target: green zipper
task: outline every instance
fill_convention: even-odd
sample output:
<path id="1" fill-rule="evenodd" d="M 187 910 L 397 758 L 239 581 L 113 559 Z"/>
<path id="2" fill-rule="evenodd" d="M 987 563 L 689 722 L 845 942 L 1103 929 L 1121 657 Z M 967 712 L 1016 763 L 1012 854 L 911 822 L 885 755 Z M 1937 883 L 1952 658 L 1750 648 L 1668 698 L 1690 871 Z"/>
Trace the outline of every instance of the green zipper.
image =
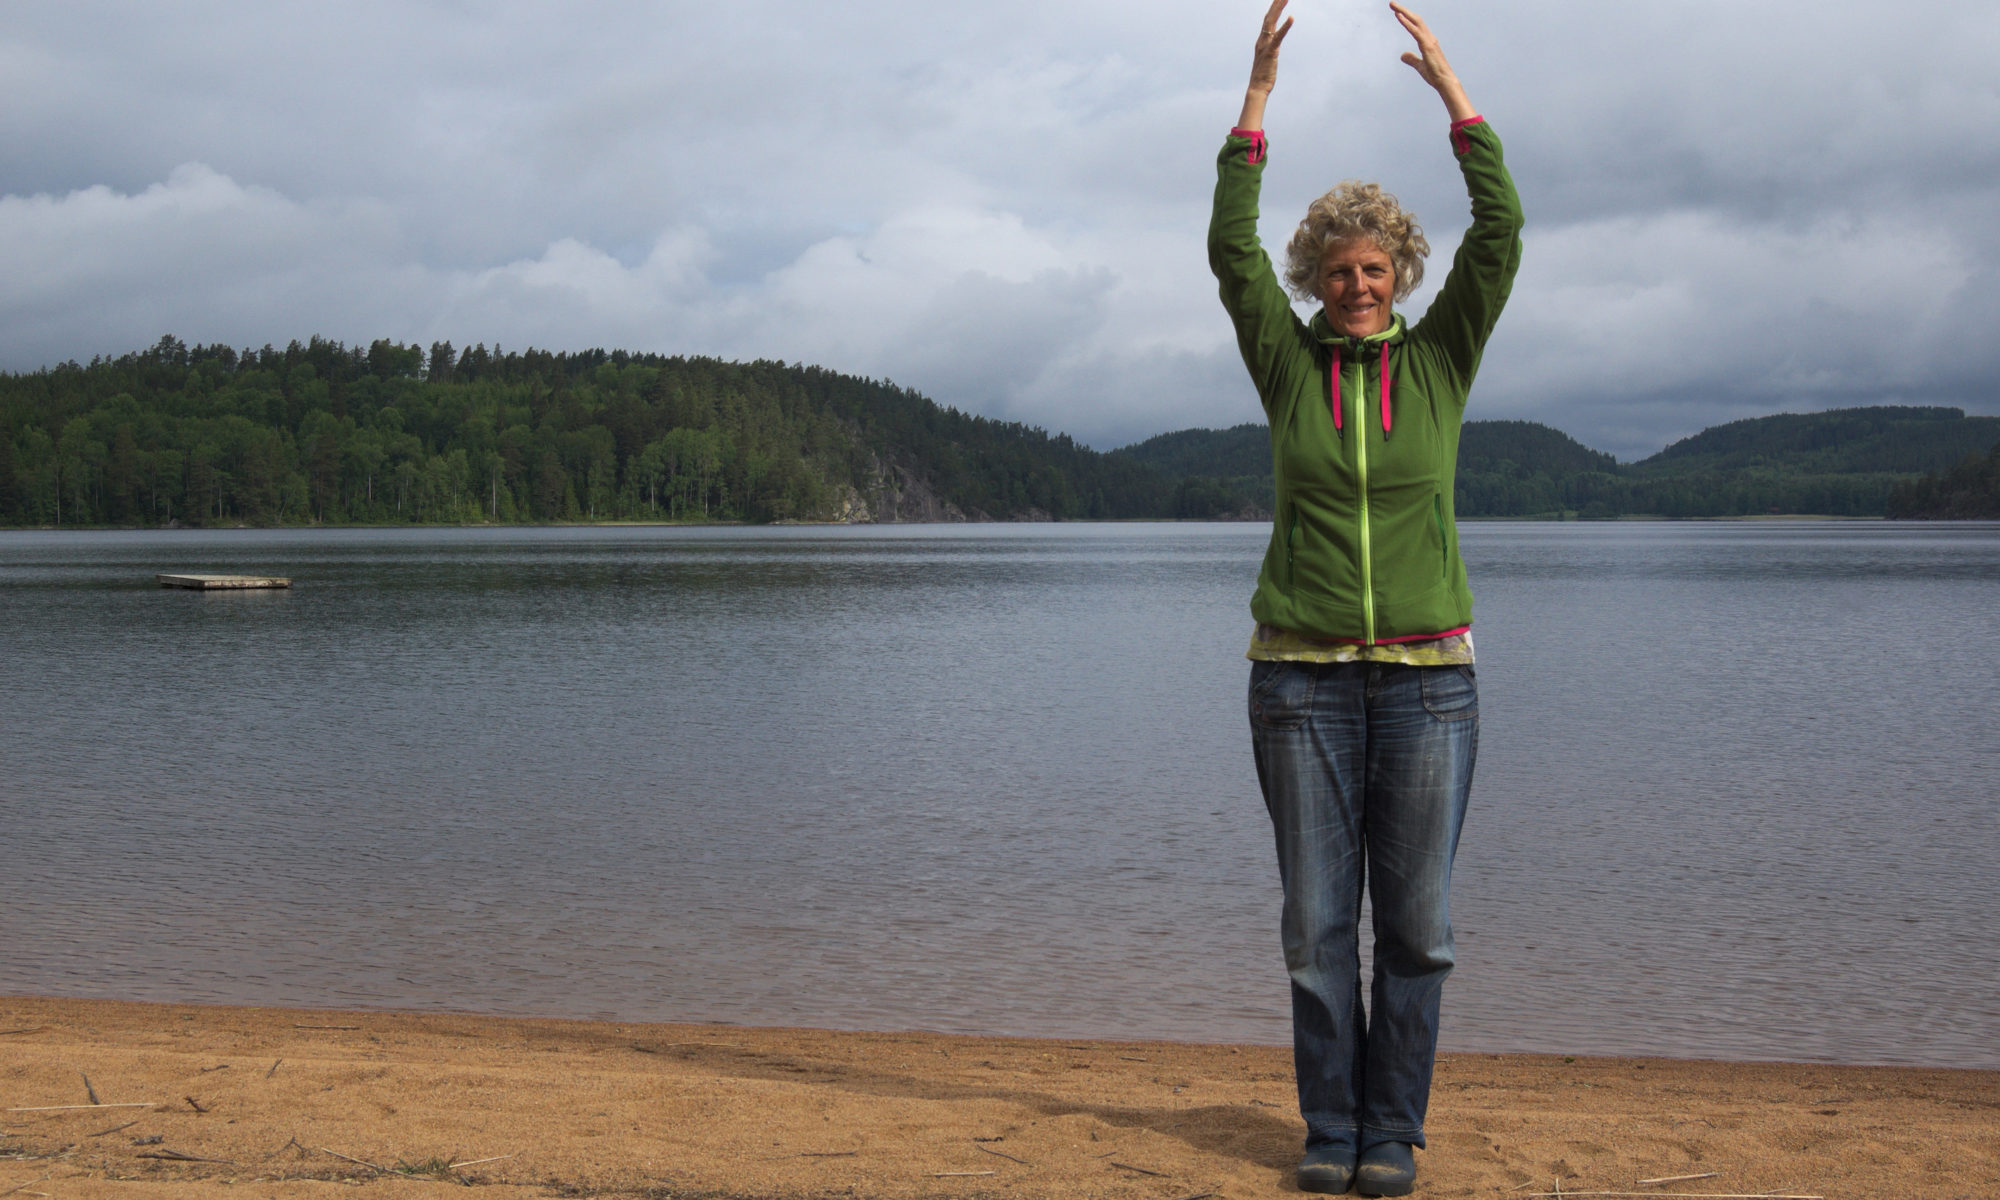
<path id="1" fill-rule="evenodd" d="M 1364 398 L 1365 382 L 1361 362 L 1355 362 L 1356 397 L 1354 425 L 1357 435 L 1355 440 L 1358 486 L 1358 513 L 1361 567 L 1362 606 L 1364 622 L 1364 644 L 1373 645 L 1375 641 L 1375 626 L 1372 584 L 1372 565 L 1368 500 L 1368 481 L 1366 448 L 1367 430 Z"/>

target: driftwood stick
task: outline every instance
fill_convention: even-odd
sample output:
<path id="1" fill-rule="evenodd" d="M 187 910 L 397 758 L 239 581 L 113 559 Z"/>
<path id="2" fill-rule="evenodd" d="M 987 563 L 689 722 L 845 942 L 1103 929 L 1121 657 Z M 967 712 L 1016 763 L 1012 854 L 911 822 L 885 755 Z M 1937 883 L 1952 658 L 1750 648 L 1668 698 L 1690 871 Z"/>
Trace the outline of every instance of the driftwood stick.
<path id="1" fill-rule="evenodd" d="M 0 1036 L 9 1036 L 36 1033 L 47 1030 L 49 1025 L 33 1026 L 0 1031 Z M 1 1196 L 7 1193 L 0 1193 Z M 20 1185 L 24 1187 L 28 1185 Z"/>
<path id="2" fill-rule="evenodd" d="M 983 1177 L 996 1175 L 998 1171 L 987 1170 L 983 1171 L 963 1171 L 937 1172 L 931 1173 L 931 1177 L 937 1178 L 950 1177 Z"/>
<path id="3" fill-rule="evenodd" d="M 318 1147 L 320 1151 L 341 1159 L 364 1166 L 383 1174 L 391 1174 L 387 1169 L 368 1161 L 353 1157 L 325 1147 Z"/>
<path id="4" fill-rule="evenodd" d="M 1004 1152 L 975 1143 L 975 1148 L 989 1154 L 1011 1160 L 1022 1165 L 1033 1165 L 1025 1160 Z"/>
<path id="5" fill-rule="evenodd" d="M 134 1157 L 189 1162 L 231 1163 L 235 1160 L 228 1160 L 196 1156 L 162 1147 L 157 1150 L 140 1152 Z"/>
<path id="6" fill-rule="evenodd" d="M 506 1155 L 449 1163 L 446 1169 L 453 1170 L 463 1167 L 515 1158 L 515 1154 Z"/>
<path id="7" fill-rule="evenodd" d="M 92 1105 L 101 1105 L 102 1103 L 87 1075 L 80 1071 L 79 1073 L 84 1083 L 89 1100 Z"/>
<path id="8" fill-rule="evenodd" d="M 112 1127 L 108 1129 L 84 1135 L 87 1137 L 100 1137 L 121 1131 L 139 1123 L 138 1119 L 116 1126 Z"/>
<path id="9" fill-rule="evenodd" d="M 651 1048 L 634 1044 L 633 1049 L 648 1052 L 661 1048 L 687 1047 L 692 1046 L 722 1048 L 743 1048 L 742 1044 L 711 1041 L 677 1041 L 660 1043 Z"/>
<path id="10" fill-rule="evenodd" d="M 185 1102 L 198 1114 L 205 1114 L 211 1110 L 204 1106 L 191 1096 L 184 1095 Z"/>
<path id="11" fill-rule="evenodd" d="M 1219 1197 L 1222 1193 L 1212 1192 L 1197 1193 L 1191 1196 L 1178 1198 L 1178 1200 L 1210 1200 L 1215 1197 Z"/>
<path id="12" fill-rule="evenodd" d="M 208 1073 L 222 1070 L 231 1069 L 231 1064 L 225 1063 L 209 1067 L 200 1068 L 200 1073 Z"/>
<path id="13" fill-rule="evenodd" d="M 294 1024 L 294 1028 L 305 1030 L 336 1031 L 358 1031 L 363 1027 L 350 1025 Z"/>
<path id="14" fill-rule="evenodd" d="M 1706 1172 L 1708 1173 L 1681 1175 L 1668 1177 L 1647 1178 L 1635 1180 L 1636 1185 L 1654 1185 L 1678 1182 L 1684 1182 L 1720 1177 L 1720 1172 Z"/>
<path id="15" fill-rule="evenodd" d="M 1170 1176 L 1165 1173 L 1113 1160 L 1108 1165 L 1150 1176 L 1165 1178 Z"/>
<path id="16" fill-rule="evenodd" d="M 46 1176 L 19 1184 L 0 1193 L 0 1197 L 8 1196 L 22 1191 L 35 1184 L 48 1181 L 53 1175 L 44 1175 Z"/>
<path id="17" fill-rule="evenodd" d="M 159 1107 L 156 1102 L 126 1102 L 120 1103 L 64 1105 L 27 1107 L 14 1107 L 3 1110 L 9 1112 L 32 1112 L 140 1107 L 149 1108 Z"/>
<path id="18" fill-rule="evenodd" d="M 280 1058 L 273 1062 L 271 1066 L 267 1071 L 265 1077 L 267 1079 L 271 1078 L 282 1063 L 284 1059 Z"/>
<path id="19" fill-rule="evenodd" d="M 858 1156 L 859 1150 L 851 1150 L 838 1152 L 798 1152 L 764 1157 L 761 1161 L 773 1161 L 794 1158 L 827 1158 L 850 1157 Z"/>
<path id="20" fill-rule="evenodd" d="M 1672 1196 L 1679 1200 L 1826 1200 L 1822 1195 L 1767 1193 L 1680 1193 L 1609 1191 L 1572 1191 L 1560 1192 L 1526 1193 L 1530 1197 L 1550 1198 L 1559 1196 L 1569 1198 L 1591 1197 L 1604 1198 L 1653 1198 Z"/>

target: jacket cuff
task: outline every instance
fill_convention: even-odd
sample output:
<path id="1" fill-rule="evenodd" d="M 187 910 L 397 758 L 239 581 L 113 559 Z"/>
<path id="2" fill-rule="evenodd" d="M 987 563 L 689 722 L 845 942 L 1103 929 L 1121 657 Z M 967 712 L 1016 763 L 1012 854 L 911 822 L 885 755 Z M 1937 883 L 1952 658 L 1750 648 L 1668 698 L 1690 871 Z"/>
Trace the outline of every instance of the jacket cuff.
<path id="1" fill-rule="evenodd" d="M 1267 143 L 1262 130 L 1246 130 L 1238 128 L 1232 128 L 1229 136 L 1244 138 L 1252 142 L 1245 161 L 1253 165 L 1263 161 L 1267 153 Z"/>
<path id="2" fill-rule="evenodd" d="M 1470 143 L 1462 131 L 1470 125 L 1484 123 L 1483 115 L 1476 115 L 1450 124 L 1450 133 L 1455 153 L 1462 156 L 1470 151 Z"/>

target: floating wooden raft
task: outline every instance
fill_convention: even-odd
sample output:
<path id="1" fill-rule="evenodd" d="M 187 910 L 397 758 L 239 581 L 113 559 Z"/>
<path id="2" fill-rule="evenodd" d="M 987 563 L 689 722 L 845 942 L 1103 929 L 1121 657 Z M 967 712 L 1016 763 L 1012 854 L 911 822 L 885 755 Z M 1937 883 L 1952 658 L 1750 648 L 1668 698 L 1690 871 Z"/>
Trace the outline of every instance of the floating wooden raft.
<path id="1" fill-rule="evenodd" d="M 161 586 L 199 590 L 258 589 L 290 588 L 291 578 L 281 577 L 205 574 L 172 574 L 161 573 L 155 576 Z"/>

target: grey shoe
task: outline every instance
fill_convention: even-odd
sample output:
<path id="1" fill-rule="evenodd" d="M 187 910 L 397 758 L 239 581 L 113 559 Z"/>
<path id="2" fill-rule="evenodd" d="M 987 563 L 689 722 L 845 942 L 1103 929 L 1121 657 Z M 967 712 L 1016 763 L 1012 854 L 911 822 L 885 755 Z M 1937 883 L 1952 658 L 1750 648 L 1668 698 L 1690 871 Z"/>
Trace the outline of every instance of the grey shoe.
<path id="1" fill-rule="evenodd" d="M 1370 1147 L 1361 1154 L 1355 1174 L 1356 1189 L 1362 1196 L 1401 1196 L 1409 1194 L 1414 1189 L 1416 1170 L 1411 1144 L 1401 1142 L 1383 1142 Z"/>
<path id="2" fill-rule="evenodd" d="M 1342 1147 L 1321 1147 L 1308 1150 L 1300 1162 L 1297 1171 L 1297 1184 L 1302 1191 L 1324 1194 L 1344 1194 L 1349 1190 L 1355 1174 L 1356 1162 L 1353 1150 Z"/>

